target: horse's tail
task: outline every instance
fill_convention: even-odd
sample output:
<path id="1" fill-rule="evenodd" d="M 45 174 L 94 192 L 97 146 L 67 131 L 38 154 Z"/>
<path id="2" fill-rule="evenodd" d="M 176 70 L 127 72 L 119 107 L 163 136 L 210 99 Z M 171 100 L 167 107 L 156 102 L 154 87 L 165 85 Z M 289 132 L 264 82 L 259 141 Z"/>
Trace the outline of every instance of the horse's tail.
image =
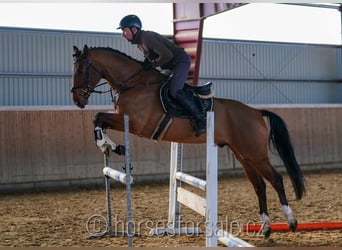
<path id="1" fill-rule="evenodd" d="M 301 170 L 298 164 L 295 156 L 294 151 L 290 138 L 288 130 L 285 123 L 281 117 L 270 111 L 266 110 L 261 110 L 262 115 L 267 117 L 270 123 L 269 142 L 270 143 L 272 142 L 278 152 L 280 157 L 285 165 L 287 172 L 291 180 L 297 200 L 300 200 L 305 192 L 305 187 L 304 178 Z"/>

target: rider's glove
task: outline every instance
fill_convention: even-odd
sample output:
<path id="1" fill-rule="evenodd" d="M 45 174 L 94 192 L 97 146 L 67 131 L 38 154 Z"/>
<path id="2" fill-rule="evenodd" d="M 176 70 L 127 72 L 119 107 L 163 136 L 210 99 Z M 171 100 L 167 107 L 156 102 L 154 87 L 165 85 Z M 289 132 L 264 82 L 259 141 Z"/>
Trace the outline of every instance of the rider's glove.
<path id="1" fill-rule="evenodd" d="M 145 71 L 150 70 L 153 68 L 153 67 L 150 61 L 146 58 L 143 62 L 142 65 L 143 70 L 147 70 Z"/>

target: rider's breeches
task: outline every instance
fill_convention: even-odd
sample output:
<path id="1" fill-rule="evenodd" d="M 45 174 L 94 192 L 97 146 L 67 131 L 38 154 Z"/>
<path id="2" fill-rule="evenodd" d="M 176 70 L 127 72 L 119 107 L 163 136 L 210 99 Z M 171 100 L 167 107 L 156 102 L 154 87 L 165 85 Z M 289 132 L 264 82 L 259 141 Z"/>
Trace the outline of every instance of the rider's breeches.
<path id="1" fill-rule="evenodd" d="M 176 99 L 176 95 L 179 90 L 183 89 L 184 84 L 187 79 L 191 63 L 189 56 L 185 53 L 180 57 L 182 58 L 177 58 L 177 62 L 172 69 L 173 75 L 171 79 L 170 86 L 170 94 Z"/>

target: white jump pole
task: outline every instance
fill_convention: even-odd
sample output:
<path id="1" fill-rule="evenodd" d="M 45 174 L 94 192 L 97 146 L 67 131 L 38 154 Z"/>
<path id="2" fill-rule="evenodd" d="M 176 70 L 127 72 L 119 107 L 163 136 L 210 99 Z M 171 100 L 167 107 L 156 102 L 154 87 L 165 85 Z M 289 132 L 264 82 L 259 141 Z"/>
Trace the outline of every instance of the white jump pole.
<path id="1" fill-rule="evenodd" d="M 150 234 L 156 235 L 175 234 L 196 234 L 201 233 L 201 229 L 197 227 L 191 228 L 180 228 L 181 208 L 181 204 L 185 205 L 191 209 L 205 217 L 206 233 L 206 247 L 217 247 L 217 242 L 219 241 L 227 246 L 236 247 L 253 247 L 250 244 L 222 230 L 217 230 L 218 210 L 218 156 L 217 147 L 214 141 L 214 112 L 207 112 L 207 119 L 206 170 L 206 181 L 182 172 L 183 164 L 183 144 L 179 144 L 174 142 L 171 143 L 170 183 L 169 196 L 169 205 L 168 228 L 157 228 L 150 231 Z M 205 191 L 206 197 L 204 198 L 181 187 L 182 182 L 186 183 L 192 186 Z"/>
<path id="2" fill-rule="evenodd" d="M 126 184 L 127 180 L 127 174 L 116 170 L 109 167 L 104 167 L 103 169 L 103 173 L 104 175 L 109 177 L 124 184 Z M 130 184 L 134 183 L 133 182 L 133 177 L 130 177 Z"/>
<path id="3" fill-rule="evenodd" d="M 218 209 L 217 203 L 218 199 L 218 170 L 217 147 L 214 142 L 214 134 L 215 130 L 214 125 L 214 112 L 207 112 L 207 132 L 206 163 L 206 202 L 207 206 L 206 213 L 206 230 L 206 247 L 217 247 L 217 234 L 216 236 L 217 229 L 217 225 L 218 217 L 217 213 Z"/>
<path id="4" fill-rule="evenodd" d="M 254 246 L 243 240 L 223 230 L 218 230 L 217 234 L 218 238 L 219 241 L 223 244 L 229 247 L 254 247 Z"/>
<path id="5" fill-rule="evenodd" d="M 196 212 L 206 217 L 206 246 L 213 247 L 217 246 L 216 228 L 217 214 L 217 148 L 214 142 L 214 112 L 207 112 L 207 142 L 206 181 L 182 172 L 183 164 L 183 144 L 172 142 L 171 145 L 170 181 L 169 200 L 169 205 L 168 228 L 158 228 L 151 230 L 150 234 L 172 234 L 198 234 L 202 232 L 199 227 L 187 228 L 180 227 L 181 204 L 185 205 Z M 206 192 L 206 199 L 181 187 L 182 181 Z"/>

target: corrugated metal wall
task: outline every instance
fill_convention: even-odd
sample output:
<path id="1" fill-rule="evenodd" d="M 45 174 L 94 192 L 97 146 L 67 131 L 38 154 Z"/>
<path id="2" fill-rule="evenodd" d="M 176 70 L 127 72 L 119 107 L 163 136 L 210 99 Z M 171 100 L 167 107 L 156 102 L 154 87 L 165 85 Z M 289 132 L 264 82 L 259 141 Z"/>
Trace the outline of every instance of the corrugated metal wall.
<path id="1" fill-rule="evenodd" d="M 204 40 L 200 71 L 199 82 L 213 81 L 217 97 L 236 99 L 251 104 L 278 103 L 342 103 L 341 82 L 342 75 L 341 58 L 341 47 L 335 46 L 253 42 L 246 42 L 227 40 Z M 128 54 L 135 58 L 142 59 L 141 53 L 118 34 L 110 33 L 78 32 L 6 28 L 0 28 L 0 105 L 7 106 L 26 105 L 72 105 L 70 95 L 72 59 L 72 45 L 82 48 L 84 44 L 91 46 L 97 46 L 112 47 Z M 91 99 L 91 105 L 103 105 L 110 104 L 111 99 L 109 95 L 93 95 Z"/>
<path id="2" fill-rule="evenodd" d="M 203 50 L 201 62 L 200 78 L 205 81 L 213 81 L 217 97 L 236 99 L 246 103 L 254 104 L 311 103 L 342 103 L 341 83 L 342 81 L 341 46 L 295 44 L 281 43 L 257 42 L 217 40 L 207 40 L 203 45 Z"/>
<path id="3" fill-rule="evenodd" d="M 0 105 L 12 106 L 21 105 L 73 105 L 70 96 L 73 44 L 81 48 L 86 44 L 91 47 L 94 46 L 113 47 L 130 55 L 136 58 L 141 58 L 141 53 L 133 46 L 128 43 L 118 34 L 114 35 L 109 33 L 58 31 L 47 30 L 0 28 L 0 87 L 1 91 L 0 96 Z M 111 100 L 110 96 L 105 97 L 98 95 L 93 95 L 91 101 L 92 105 L 110 104 Z"/>

